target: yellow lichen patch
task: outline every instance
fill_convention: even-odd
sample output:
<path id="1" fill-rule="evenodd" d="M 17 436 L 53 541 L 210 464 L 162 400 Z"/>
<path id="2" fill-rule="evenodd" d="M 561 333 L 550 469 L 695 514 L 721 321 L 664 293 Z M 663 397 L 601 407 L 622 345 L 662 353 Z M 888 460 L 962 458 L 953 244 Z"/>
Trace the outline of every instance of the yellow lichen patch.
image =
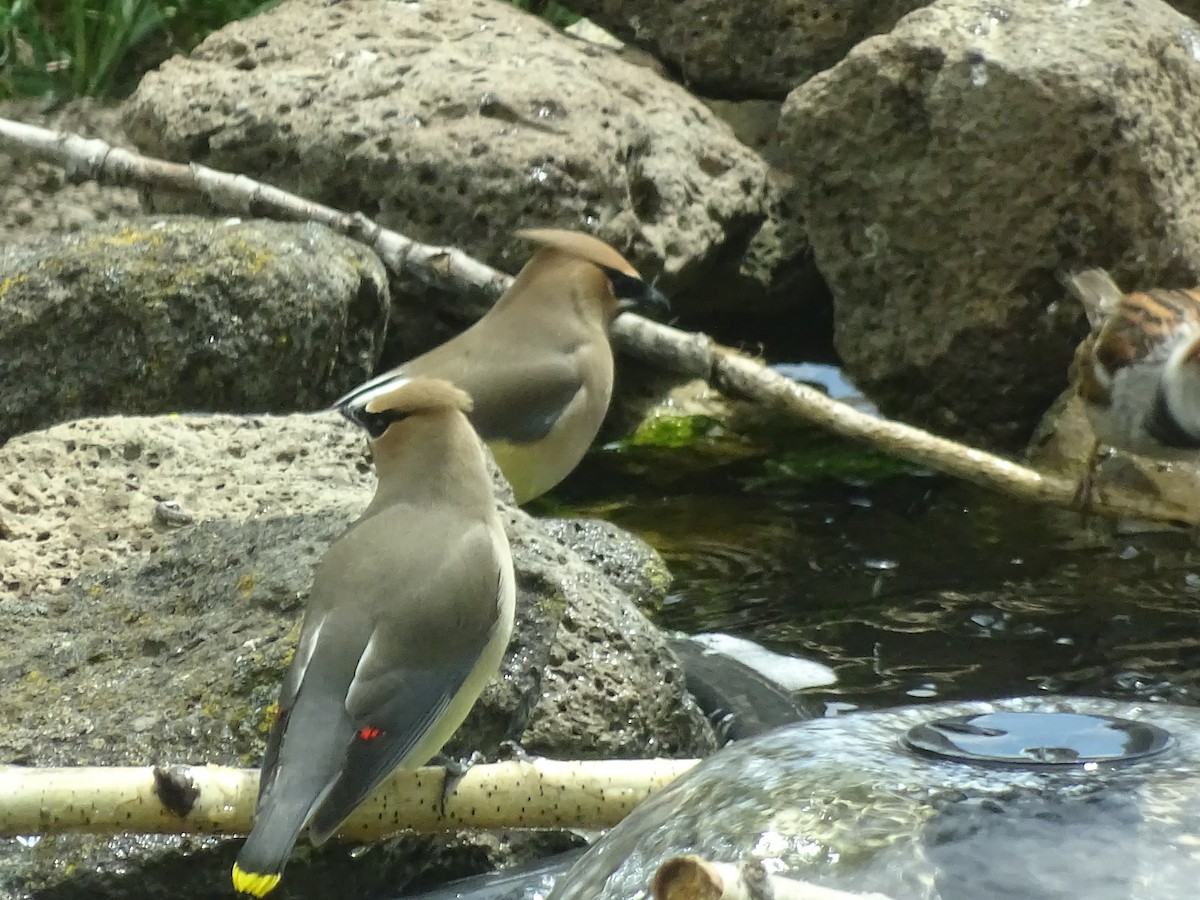
<path id="1" fill-rule="evenodd" d="M 274 261 L 276 255 L 269 251 L 257 248 L 253 246 L 244 240 L 239 239 L 233 245 L 232 249 L 239 251 L 242 255 L 242 261 L 245 267 L 246 274 L 256 275 Z"/>
<path id="2" fill-rule="evenodd" d="M 5 277 L 0 283 L 0 298 L 4 297 L 11 288 L 28 281 L 29 275 L 22 273 L 17 275 Z"/>
<path id="3" fill-rule="evenodd" d="M 262 734 L 269 733 L 279 713 L 279 705 L 277 701 L 272 701 L 264 710 L 257 730 Z"/>
<path id="4" fill-rule="evenodd" d="M 248 599 L 251 593 L 258 582 L 258 578 L 253 573 L 246 573 L 241 576 L 236 583 L 236 588 L 241 594 L 244 599 Z"/>
<path id="5" fill-rule="evenodd" d="M 89 595 L 93 598 L 97 598 L 103 593 L 103 589 L 98 585 L 92 585 L 89 589 Z"/>
<path id="6" fill-rule="evenodd" d="M 34 669 L 28 672 L 25 676 L 23 680 L 32 695 L 43 695 L 48 692 L 54 696 L 60 696 L 62 692 L 61 686 L 50 681 L 42 671 Z"/>
<path id="7" fill-rule="evenodd" d="M 143 243 L 147 243 L 153 247 L 161 246 L 163 238 L 161 232 L 153 232 L 126 226 L 114 234 L 97 237 L 95 244 L 99 246 L 132 246 Z"/>

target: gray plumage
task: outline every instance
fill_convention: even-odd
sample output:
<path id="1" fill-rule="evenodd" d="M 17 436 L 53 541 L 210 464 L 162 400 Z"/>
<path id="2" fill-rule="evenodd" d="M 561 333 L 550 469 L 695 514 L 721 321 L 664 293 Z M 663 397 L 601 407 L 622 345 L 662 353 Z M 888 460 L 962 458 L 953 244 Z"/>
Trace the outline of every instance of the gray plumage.
<path id="1" fill-rule="evenodd" d="M 234 866 L 234 884 L 240 891 L 261 897 L 273 888 L 305 824 L 314 843 L 323 842 L 392 769 L 419 767 L 437 753 L 461 723 L 487 681 L 496 673 L 511 632 L 515 591 L 510 551 L 495 505 L 483 449 L 464 413 L 470 402 L 464 393 L 443 381 L 414 378 L 346 413 L 369 430 L 379 479 L 375 497 L 361 518 L 333 544 L 318 566 L 299 642 L 281 689 L 278 714 L 266 748 L 254 828 Z"/>
<path id="2" fill-rule="evenodd" d="M 338 402 L 349 404 L 365 402 L 399 378 L 422 376 L 448 379 L 470 394 L 473 402 L 471 421 L 513 486 L 518 504 L 548 491 L 574 469 L 594 439 L 607 411 L 613 388 L 613 357 L 607 330 L 624 308 L 665 308 L 667 300 L 610 246 L 585 233 L 543 229 L 518 233 L 541 245 L 494 307 L 472 327 L 438 347 L 360 386 Z"/>

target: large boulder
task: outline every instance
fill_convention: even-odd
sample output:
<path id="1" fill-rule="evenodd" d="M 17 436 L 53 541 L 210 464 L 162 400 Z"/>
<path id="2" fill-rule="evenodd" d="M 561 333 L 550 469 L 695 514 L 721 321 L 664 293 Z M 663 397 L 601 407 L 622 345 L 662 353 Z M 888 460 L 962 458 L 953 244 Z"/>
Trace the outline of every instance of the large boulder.
<path id="1" fill-rule="evenodd" d="M 840 63 L 792 92 L 781 114 L 780 140 L 816 258 L 835 295 L 836 344 L 853 379 L 889 414 L 996 447 L 1017 449 L 1029 435 L 1041 413 L 1061 390 L 1074 346 L 1086 330 L 1079 306 L 1068 299 L 1057 278 L 1062 270 L 1091 264 L 1109 267 L 1122 284 L 1194 285 L 1200 277 L 1200 32 L 1196 24 L 1158 0 L 1083 4 L 1018 0 L 1000 7 L 986 0 L 942 0 L 905 17 L 891 33 L 862 42 Z"/>
<path id="2" fill-rule="evenodd" d="M 0 765 L 208 763 L 256 766 L 261 757 L 271 704 L 294 643 L 313 567 L 329 544 L 364 508 L 375 482 L 360 433 L 332 415 L 242 418 L 218 415 L 81 420 L 12 439 L 0 451 L 0 613 L 6 624 L 0 667 L 6 688 L 0 700 Z M 715 747 L 711 728 L 685 690 L 682 675 L 663 638 L 633 604 L 660 600 L 669 579 L 660 559 L 641 542 L 614 529 L 558 522 L 550 532 L 506 501 L 504 508 L 518 575 L 518 626 L 503 668 L 448 750 L 493 752 L 500 740 L 516 737 L 530 750 L 559 757 L 703 755 Z M 57 896 L 210 896 L 214 885 L 225 885 L 237 840 L 123 837 L 46 838 L 36 849 L 16 841 L 0 842 L 0 896 L 17 896 L 36 886 Z M 326 896 L 350 883 L 361 895 L 402 885 L 431 869 L 464 871 L 487 862 L 496 841 L 407 836 L 362 857 L 335 843 L 317 852 L 301 849 L 290 868 L 289 896 Z"/>
<path id="3" fill-rule="evenodd" d="M 574 0 L 569 5 L 622 38 L 631 41 L 671 65 L 688 84 L 712 96 L 738 99 L 784 97 L 790 90 L 818 72 L 838 62 L 856 44 L 867 37 L 888 31 L 904 14 L 923 5 L 927 0 L 776 0 L 758 3 L 706 0 Z"/>
<path id="4" fill-rule="evenodd" d="M 70 235 L 40 235 L 0 247 L 0 438 L 83 415 L 197 410 L 246 412 L 303 410 L 324 407 L 343 390 L 371 375 L 380 351 L 389 308 L 388 282 L 383 266 L 371 251 L 323 226 L 159 216 L 95 225 Z"/>
<path id="5" fill-rule="evenodd" d="M 172 59 L 146 77 L 127 103 L 125 125 L 133 141 L 144 152 L 242 172 L 345 210 L 359 210 L 421 241 L 458 246 L 500 268 L 516 272 L 531 250 L 512 234 L 519 227 L 552 226 L 590 230 L 614 245 L 673 296 L 712 277 L 715 260 L 736 273 L 741 260 L 723 255 L 725 248 L 746 244 L 768 216 L 768 169 L 711 111 L 684 89 L 591 43 L 573 39 L 503 0 L 441 0 L 437 3 L 329 3 L 322 0 L 287 0 L 264 14 L 225 26 L 184 58 Z M 155 196 L 156 208 L 196 200 Z M 461 301 L 452 297 L 447 308 L 462 324 Z M 421 309 L 402 309 L 397 319 L 417 317 Z M 395 356 L 411 354 L 422 346 L 397 347 Z M 719 302 L 697 290 L 695 302 Z"/>
<path id="6" fill-rule="evenodd" d="M 655 273 L 660 269 L 680 284 L 702 259 L 763 221 L 767 169 L 709 110 L 679 87 L 610 53 L 563 34 L 501 0 L 446 0 L 437 4 L 329 4 L 320 0 L 290 0 L 259 16 L 228 25 L 183 59 L 173 59 L 147 76 L 127 104 L 126 128 L 140 149 L 244 172 L 342 208 L 362 211 L 423 241 L 449 241 L 508 269 L 520 265 L 528 250 L 511 239 L 512 230 L 531 224 L 591 229 Z"/>

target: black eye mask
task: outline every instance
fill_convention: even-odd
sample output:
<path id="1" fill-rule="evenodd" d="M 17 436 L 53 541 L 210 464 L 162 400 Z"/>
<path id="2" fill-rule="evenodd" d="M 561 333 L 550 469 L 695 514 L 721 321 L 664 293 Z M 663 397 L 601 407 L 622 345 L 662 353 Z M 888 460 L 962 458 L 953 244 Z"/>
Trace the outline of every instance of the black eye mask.
<path id="1" fill-rule="evenodd" d="M 339 409 L 347 419 L 365 429 L 372 439 L 377 439 L 382 436 L 391 425 L 405 418 L 408 414 L 394 410 L 386 410 L 378 412 L 370 412 L 363 408 L 358 408 L 347 405 Z"/>
<path id="2" fill-rule="evenodd" d="M 609 280 L 621 310 L 636 310 L 642 312 L 661 315 L 670 311 L 669 303 L 666 297 L 653 286 L 638 278 L 608 267 L 601 267 Z"/>

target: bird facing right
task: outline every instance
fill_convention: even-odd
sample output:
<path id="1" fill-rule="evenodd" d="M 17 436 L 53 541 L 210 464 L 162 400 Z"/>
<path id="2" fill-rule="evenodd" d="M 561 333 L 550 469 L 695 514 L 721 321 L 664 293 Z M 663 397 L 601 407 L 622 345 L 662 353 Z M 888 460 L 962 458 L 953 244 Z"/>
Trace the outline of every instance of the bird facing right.
<path id="1" fill-rule="evenodd" d="M 630 309 L 666 309 L 666 299 L 613 248 L 587 233 L 552 229 L 518 231 L 518 235 L 540 245 L 502 297 L 478 322 L 449 341 L 359 386 L 337 402 L 345 406 L 365 403 L 399 379 L 421 376 L 446 379 L 466 391 L 474 403 L 469 419 L 491 450 L 521 504 L 549 490 L 573 470 L 594 440 L 607 411 L 613 388 L 614 363 L 607 330 L 620 312 Z"/>
<path id="2" fill-rule="evenodd" d="M 1164 461 L 1200 457 L 1200 290 L 1154 290 L 1124 294 L 1108 274 L 1100 269 L 1088 269 L 1068 276 L 1065 283 L 1084 307 L 1093 329 L 1076 350 L 1071 375 L 1096 437 L 1080 489 L 1081 500 L 1088 500 L 1100 444 Z"/>

